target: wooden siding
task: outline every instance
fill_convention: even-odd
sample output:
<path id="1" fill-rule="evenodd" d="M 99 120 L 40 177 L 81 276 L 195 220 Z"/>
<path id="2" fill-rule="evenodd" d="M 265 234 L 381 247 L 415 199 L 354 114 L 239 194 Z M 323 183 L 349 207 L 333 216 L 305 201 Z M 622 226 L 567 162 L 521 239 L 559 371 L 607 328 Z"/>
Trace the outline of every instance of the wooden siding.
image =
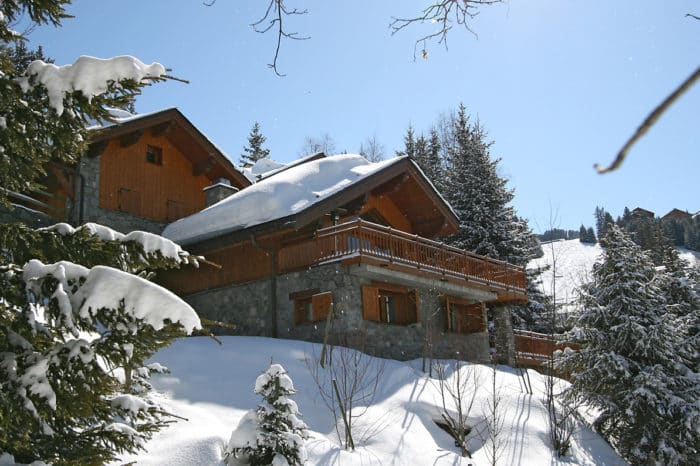
<path id="1" fill-rule="evenodd" d="M 375 210 L 379 213 L 388 224 L 388 226 L 410 233 L 414 233 L 411 223 L 405 215 L 388 196 L 382 195 L 371 195 L 359 215 Z"/>
<path id="2" fill-rule="evenodd" d="M 196 212 L 205 207 L 205 197 L 203 189 L 211 183 L 205 175 L 194 176 L 192 164 L 183 153 L 164 136 L 153 137 L 150 131 L 146 131 L 137 142 L 127 147 L 121 147 L 119 138 L 112 139 L 101 155 L 100 166 L 100 187 L 99 206 L 104 209 L 115 211 L 126 211 L 140 217 L 162 222 L 171 221 Z M 145 159 L 148 145 L 162 148 L 162 164 L 150 163 Z M 128 193 L 128 206 L 122 205 L 125 201 L 124 193 Z M 135 199 L 140 199 L 138 208 Z"/>
<path id="3" fill-rule="evenodd" d="M 244 242 L 225 249 L 205 254 L 207 260 L 221 266 L 221 269 L 205 264 L 200 265 L 199 269 L 195 270 L 188 268 L 177 270 L 172 270 L 159 273 L 158 282 L 167 288 L 181 295 L 186 295 L 209 289 L 219 288 L 227 285 L 244 283 L 268 277 L 272 274 L 271 258 L 265 251 L 255 247 L 249 242 Z"/>

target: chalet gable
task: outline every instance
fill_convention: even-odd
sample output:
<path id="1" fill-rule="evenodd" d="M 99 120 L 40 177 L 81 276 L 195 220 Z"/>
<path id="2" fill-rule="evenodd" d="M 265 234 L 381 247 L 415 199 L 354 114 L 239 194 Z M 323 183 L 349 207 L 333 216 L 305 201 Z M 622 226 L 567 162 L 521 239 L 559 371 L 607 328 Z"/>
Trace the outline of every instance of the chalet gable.
<path id="1" fill-rule="evenodd" d="M 195 126 L 176 108 L 171 108 L 153 113 L 124 118 L 118 118 L 114 124 L 95 129 L 91 136 L 89 149 L 86 155 L 92 157 L 102 155 L 109 143 L 116 143 L 121 148 L 126 148 L 139 142 L 145 134 L 152 138 L 165 137 L 173 146 L 177 147 L 192 164 L 192 176 L 204 175 L 211 181 L 222 178 L 229 179 L 234 187 L 241 189 L 252 184 L 233 164 L 224 153 Z"/>

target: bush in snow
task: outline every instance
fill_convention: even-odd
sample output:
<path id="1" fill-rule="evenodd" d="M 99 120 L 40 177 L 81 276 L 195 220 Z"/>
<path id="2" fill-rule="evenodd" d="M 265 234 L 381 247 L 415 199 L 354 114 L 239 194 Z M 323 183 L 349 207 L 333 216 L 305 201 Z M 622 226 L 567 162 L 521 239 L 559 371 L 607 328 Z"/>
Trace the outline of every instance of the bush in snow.
<path id="1" fill-rule="evenodd" d="M 124 235 L 94 224 L 75 230 L 65 224 L 37 232 L 20 225 L 1 225 L 0 230 L 0 457 L 23 463 L 41 460 L 55 464 L 103 464 L 115 459 L 120 452 L 136 452 L 152 433 L 173 419 L 148 398 L 148 374 L 160 366 L 145 366 L 144 361 L 176 337 L 201 326 L 196 313 L 177 297 L 147 280 L 155 270 L 197 261 L 168 240 L 144 232 Z M 23 17 L 36 25 L 48 23 L 59 26 L 70 0 L 19 0 L 0 2 L 0 187 L 0 203 L 11 209 L 7 197 L 9 191 L 30 192 L 50 161 L 73 163 L 87 149 L 88 122 L 110 119 L 110 107 L 127 108 L 144 85 L 164 79 L 165 68 L 159 64 L 146 65 L 131 56 L 104 60 L 81 56 L 73 65 L 57 66 L 37 59 L 27 66 L 13 50 L 13 44 L 24 39 L 9 26 Z"/>
<path id="2" fill-rule="evenodd" d="M 675 314 L 679 310 L 677 294 L 671 291 L 668 272 L 654 267 L 649 257 L 617 226 L 609 225 L 605 239 L 606 247 L 602 261 L 594 265 L 591 282 L 582 287 L 583 310 L 571 335 L 585 341 L 585 347 L 576 352 L 567 351 L 558 363 L 559 367 L 572 374 L 573 382 L 568 395 L 571 399 L 579 398 L 600 411 L 594 425 L 632 464 L 698 464 L 700 442 L 700 388 L 688 347 L 689 336 L 688 314 L 681 312 L 682 318 Z M 697 313 L 697 299 L 694 304 Z"/>
<path id="3" fill-rule="evenodd" d="M 297 466 L 305 464 L 307 457 L 304 441 L 308 438 L 307 426 L 300 420 L 297 404 L 288 397 L 296 393 L 291 379 L 280 364 L 272 364 L 267 371 L 257 378 L 254 392 L 260 395 L 264 401 L 257 409 L 246 414 L 232 434 L 226 450 L 229 465 L 235 465 L 239 459 L 253 465 Z"/>

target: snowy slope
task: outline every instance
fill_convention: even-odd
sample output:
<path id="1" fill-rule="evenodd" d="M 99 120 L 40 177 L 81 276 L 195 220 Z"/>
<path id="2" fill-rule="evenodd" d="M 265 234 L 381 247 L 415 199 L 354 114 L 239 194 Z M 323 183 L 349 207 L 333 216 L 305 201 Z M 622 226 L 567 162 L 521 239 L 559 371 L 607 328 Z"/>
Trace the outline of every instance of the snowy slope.
<path id="1" fill-rule="evenodd" d="M 541 244 L 545 255 L 530 262 L 527 268 L 535 268 L 549 265 L 550 269 L 542 274 L 542 285 L 544 292 L 551 296 L 555 290 L 557 303 L 562 304 L 564 309 L 577 298 L 576 290 L 586 279 L 590 275 L 593 265 L 598 259 L 603 251 L 599 244 L 590 244 L 582 243 L 577 239 L 571 240 L 558 240 Z M 700 267 L 700 253 L 682 248 L 678 248 L 681 258 L 685 260 L 696 267 Z M 553 266 L 556 261 L 556 285 L 553 289 L 553 281 L 554 273 Z"/>
<path id="2" fill-rule="evenodd" d="M 576 290 L 588 277 L 594 264 L 603 251 L 599 244 L 582 243 L 577 239 L 572 240 L 558 240 L 542 244 L 544 256 L 530 262 L 527 268 L 533 268 L 549 266 L 551 268 L 542 274 L 542 286 L 545 293 L 551 296 L 556 292 L 557 303 L 564 305 L 571 303 L 577 298 Z M 556 263 L 556 273 L 554 265 Z"/>
<path id="3" fill-rule="evenodd" d="M 433 419 L 439 418 L 437 386 L 416 369 L 420 362 L 406 363 L 387 360 L 375 402 L 368 414 L 357 421 L 361 427 L 375 432 L 366 440 L 355 440 L 359 447 L 352 453 L 338 448 L 333 419 L 320 399 L 304 359 L 320 352 L 318 345 L 303 342 L 252 337 L 225 337 L 221 347 L 206 337 L 182 339 L 158 354 L 156 359 L 169 367 L 173 374 L 156 376 L 154 383 L 164 404 L 178 415 L 187 418 L 160 432 L 147 446 L 147 452 L 125 461 L 136 460 L 138 465 L 222 465 L 222 451 L 232 431 L 247 410 L 255 408 L 260 400 L 253 392 L 255 380 L 269 365 L 271 359 L 285 367 L 299 392 L 294 398 L 311 432 L 307 445 L 311 465 L 487 465 L 482 441 L 474 433 L 469 446 L 475 452 L 472 460 L 460 457 L 452 439 L 434 424 Z M 498 367 L 497 381 L 503 396 L 505 427 L 509 442 L 499 464 L 510 465 L 575 464 L 580 465 L 620 465 L 625 464 L 603 440 L 586 427 L 581 426 L 575 436 L 571 456 L 561 463 L 556 460 L 547 444 L 546 417 L 541 401 L 544 387 L 540 375 L 533 371 L 529 372 L 535 394 L 531 396 L 521 391 L 519 378 L 510 367 Z M 473 365 L 480 379 L 480 390 L 470 418 L 474 424 L 482 426 L 491 380 L 491 368 Z"/>

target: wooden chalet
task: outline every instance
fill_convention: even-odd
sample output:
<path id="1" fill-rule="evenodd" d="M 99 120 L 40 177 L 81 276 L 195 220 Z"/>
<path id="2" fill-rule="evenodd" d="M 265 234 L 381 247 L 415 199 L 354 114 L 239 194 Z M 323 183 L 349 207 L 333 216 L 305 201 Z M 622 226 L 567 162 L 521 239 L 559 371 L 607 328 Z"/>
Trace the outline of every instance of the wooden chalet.
<path id="1" fill-rule="evenodd" d="M 668 221 L 672 220 L 679 221 L 689 220 L 692 219 L 693 215 L 686 211 L 681 210 L 676 208 L 674 208 L 663 216 L 661 218 L 662 221 Z"/>
<path id="2" fill-rule="evenodd" d="M 647 218 L 652 219 L 655 217 L 655 213 L 651 211 L 644 209 L 640 207 L 638 207 L 630 211 L 630 217 L 641 219 Z"/>
<path id="3" fill-rule="evenodd" d="M 205 268 L 196 271 L 173 271 L 161 277 L 162 283 L 185 297 L 206 317 L 234 322 L 241 333 L 318 340 L 333 303 L 335 308 L 334 329 L 347 334 L 361 330 L 372 334 L 372 353 L 391 357 L 412 358 L 423 344 L 427 327 L 435 328 L 443 339 L 441 353 L 454 356 L 460 346 L 448 335 L 479 335 L 478 342 L 464 338 L 462 353 L 470 359 L 488 359 L 488 339 L 485 303 L 502 306 L 527 300 L 524 269 L 454 248 L 439 242 L 439 238 L 456 232 L 459 224 L 454 212 L 410 159 L 404 157 L 373 165 L 359 156 L 342 155 L 314 159 L 266 177 L 206 211 L 170 224 L 163 233 L 189 250 L 221 265 L 221 269 Z M 269 198 L 290 196 L 289 205 L 305 204 L 303 208 L 245 220 L 252 205 L 264 210 Z M 309 192 L 291 193 L 279 189 L 289 184 L 310 185 Z M 334 166 L 344 162 L 358 165 L 339 176 Z M 335 190 L 339 179 L 346 184 Z"/>
<path id="4" fill-rule="evenodd" d="M 124 231 L 140 229 L 159 233 L 167 223 L 192 214 L 206 207 L 206 188 L 222 179 L 233 188 L 241 189 L 252 184 L 228 159 L 224 153 L 203 134 L 178 109 L 172 108 L 149 114 L 117 119 L 105 127 L 96 127 L 92 133 L 89 148 L 74 167 L 52 162 L 47 167 L 47 176 L 41 180 L 46 189 L 15 200 L 28 207 L 44 212 L 56 220 L 77 224 L 93 221 Z"/>

